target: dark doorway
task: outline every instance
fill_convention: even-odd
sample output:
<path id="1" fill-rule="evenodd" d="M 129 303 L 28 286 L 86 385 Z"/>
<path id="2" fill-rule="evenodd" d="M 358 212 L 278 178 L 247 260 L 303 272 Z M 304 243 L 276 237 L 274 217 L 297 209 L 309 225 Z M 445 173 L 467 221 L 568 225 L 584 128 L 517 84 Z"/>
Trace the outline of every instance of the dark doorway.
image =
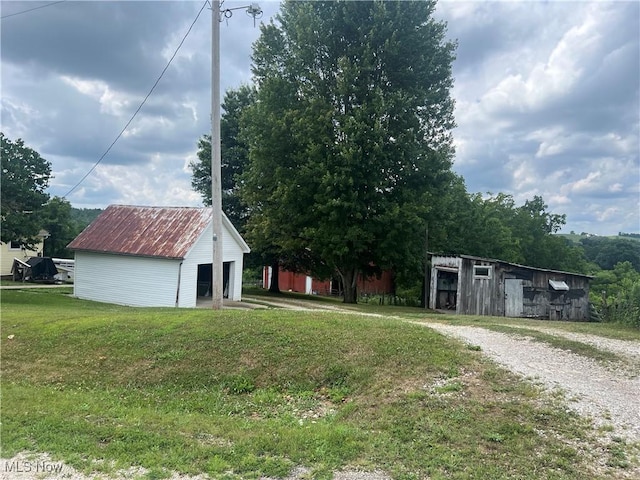
<path id="1" fill-rule="evenodd" d="M 211 297 L 212 273 L 212 264 L 198 264 L 197 283 L 197 297 Z M 223 298 L 229 298 L 229 283 L 231 262 L 223 262 Z"/>
<path id="2" fill-rule="evenodd" d="M 197 283 L 197 297 L 211 297 L 212 268 L 212 264 L 198 264 Z"/>
<path id="3" fill-rule="evenodd" d="M 436 307 L 436 309 L 456 310 L 457 304 L 458 273 L 453 272 L 438 270 L 437 275 Z"/>
<path id="4" fill-rule="evenodd" d="M 231 262 L 224 262 L 223 265 L 223 298 L 229 298 L 229 288 L 230 270 Z"/>

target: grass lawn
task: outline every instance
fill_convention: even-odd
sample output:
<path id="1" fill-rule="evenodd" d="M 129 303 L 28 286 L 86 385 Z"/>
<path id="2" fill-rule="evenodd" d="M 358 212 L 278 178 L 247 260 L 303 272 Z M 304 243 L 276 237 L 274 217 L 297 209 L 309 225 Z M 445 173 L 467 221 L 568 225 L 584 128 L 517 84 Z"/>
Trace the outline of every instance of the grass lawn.
<path id="1" fill-rule="evenodd" d="M 444 337 L 427 328 L 389 318 L 376 318 L 319 311 L 158 309 L 121 307 L 69 298 L 66 289 L 3 290 L 2 295 L 2 415 L 1 434 L 3 459 L 21 451 L 46 452 L 85 472 L 141 466 L 149 470 L 147 478 L 162 478 L 173 472 L 193 474 L 206 473 L 215 478 L 284 477 L 296 466 L 308 467 L 313 478 L 330 478 L 333 471 L 345 468 L 381 469 L 396 479 L 558 479 L 611 478 L 621 472 L 618 451 L 607 451 L 588 424 L 557 402 L 484 359 L 481 353 Z M 593 454 L 609 465 L 593 471 Z"/>

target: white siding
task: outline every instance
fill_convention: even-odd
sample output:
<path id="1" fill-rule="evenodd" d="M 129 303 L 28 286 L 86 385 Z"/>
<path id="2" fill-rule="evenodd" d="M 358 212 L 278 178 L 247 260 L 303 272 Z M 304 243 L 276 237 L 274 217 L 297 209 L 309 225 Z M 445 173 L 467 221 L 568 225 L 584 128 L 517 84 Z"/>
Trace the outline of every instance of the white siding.
<path id="1" fill-rule="evenodd" d="M 197 294 L 197 286 L 198 264 L 208 264 L 212 263 L 212 230 L 210 225 L 205 230 L 188 253 L 183 261 L 181 278 L 179 307 L 192 308 L 196 306 Z"/>
<path id="2" fill-rule="evenodd" d="M 139 306 L 196 307 L 198 265 L 212 263 L 212 226 L 208 225 L 183 260 L 85 252 L 79 251 L 75 253 L 75 271 L 74 294 L 80 298 L 116 304 Z M 223 262 L 230 262 L 229 291 L 229 300 L 241 301 L 243 258 L 245 243 L 239 243 L 234 233 L 230 231 L 227 222 L 223 222 L 222 242 L 223 252 Z"/>
<path id="3" fill-rule="evenodd" d="M 231 267 L 229 281 L 229 299 L 235 301 L 241 301 L 242 282 L 243 260 L 244 254 L 241 247 L 226 228 L 226 226 L 223 226 L 223 262 L 232 262 Z"/>
<path id="4" fill-rule="evenodd" d="M 172 307 L 176 306 L 176 300 L 180 260 L 176 260 L 83 252 L 75 252 L 75 268 L 74 295 L 79 298 L 103 302 L 135 306 L 153 306 Z"/>
<path id="5" fill-rule="evenodd" d="M 209 225 L 186 256 L 182 266 L 182 277 L 180 287 L 180 307 L 195 307 L 197 287 L 197 264 L 211 264 L 213 252 L 212 227 Z M 231 262 L 229 300 L 241 301 L 243 257 L 242 249 L 224 223 L 222 235 L 223 262 Z"/>

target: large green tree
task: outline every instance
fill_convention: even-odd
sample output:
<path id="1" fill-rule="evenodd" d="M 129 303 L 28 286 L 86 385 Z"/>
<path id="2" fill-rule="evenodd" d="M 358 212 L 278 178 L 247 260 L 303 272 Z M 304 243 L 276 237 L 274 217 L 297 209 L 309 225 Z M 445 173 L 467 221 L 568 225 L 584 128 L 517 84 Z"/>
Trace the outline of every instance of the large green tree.
<path id="1" fill-rule="evenodd" d="M 223 112 L 220 125 L 221 145 L 221 179 L 223 211 L 238 230 L 243 231 L 247 213 L 245 206 L 241 202 L 238 193 L 239 179 L 248 162 L 248 149 L 242 135 L 242 117 L 247 107 L 255 101 L 255 88 L 245 85 L 235 90 L 230 90 L 226 92 L 222 106 Z M 192 188 L 201 195 L 205 205 L 211 205 L 211 135 L 205 135 L 198 141 L 198 161 L 191 163 L 192 175 Z"/>
<path id="2" fill-rule="evenodd" d="M 66 248 L 69 243 L 79 234 L 82 229 L 78 223 L 72 219 L 72 209 L 71 205 L 66 199 L 58 197 L 53 197 L 44 207 L 41 216 L 42 228 L 48 231 L 49 235 L 44 242 L 44 255 L 49 257 L 68 258 L 73 258 L 73 252 Z"/>
<path id="3" fill-rule="evenodd" d="M 4 243 L 13 242 L 19 243 L 27 247 L 32 246 L 38 242 L 37 235 L 42 227 L 40 214 L 49 197 L 46 192 L 51 174 L 51 164 L 37 152 L 25 145 L 23 140 L 19 139 L 14 142 L 7 138 L 0 132 L 1 175 L 0 196 L 0 212 L 2 224 L 0 241 Z"/>
<path id="4" fill-rule="evenodd" d="M 435 250 L 493 258 L 543 268 L 575 271 L 585 273 L 589 269 L 581 250 L 562 237 L 554 234 L 565 224 L 565 215 L 550 212 L 542 197 L 535 196 L 518 207 L 512 196 L 504 193 L 483 195 L 479 194 L 466 194 L 462 185 L 456 185 L 447 195 L 448 203 L 443 211 L 447 213 L 440 223 L 442 227 L 436 231 L 436 235 L 444 233 L 444 238 L 434 238 Z"/>
<path id="5" fill-rule="evenodd" d="M 337 272 L 343 281 L 346 302 L 355 302 L 357 277 L 385 267 L 397 270 L 418 269 L 423 257 L 425 223 L 451 182 L 453 112 L 451 67 L 456 46 L 445 39 L 445 24 L 432 18 L 436 2 L 355 2 L 331 1 L 327 2 L 284 2 L 276 22 L 262 27 L 260 39 L 254 44 L 253 71 L 258 90 L 257 101 L 249 112 L 250 164 L 243 193 L 251 209 L 250 225 L 254 235 L 266 235 L 285 257 L 299 259 L 311 273 Z"/>

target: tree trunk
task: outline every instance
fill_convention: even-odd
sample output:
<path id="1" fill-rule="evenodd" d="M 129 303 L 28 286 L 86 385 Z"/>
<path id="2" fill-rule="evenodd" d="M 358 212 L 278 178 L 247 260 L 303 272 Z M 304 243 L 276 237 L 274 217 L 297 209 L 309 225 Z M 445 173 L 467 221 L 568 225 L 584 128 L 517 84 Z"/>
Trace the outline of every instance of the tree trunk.
<path id="1" fill-rule="evenodd" d="M 271 263 L 271 280 L 268 291 L 272 293 L 281 293 L 279 287 L 279 263 L 277 260 Z"/>
<path id="2" fill-rule="evenodd" d="M 358 268 L 351 268 L 344 271 L 339 271 L 342 280 L 344 291 L 343 303 L 356 304 L 357 302 L 357 286 Z"/>

